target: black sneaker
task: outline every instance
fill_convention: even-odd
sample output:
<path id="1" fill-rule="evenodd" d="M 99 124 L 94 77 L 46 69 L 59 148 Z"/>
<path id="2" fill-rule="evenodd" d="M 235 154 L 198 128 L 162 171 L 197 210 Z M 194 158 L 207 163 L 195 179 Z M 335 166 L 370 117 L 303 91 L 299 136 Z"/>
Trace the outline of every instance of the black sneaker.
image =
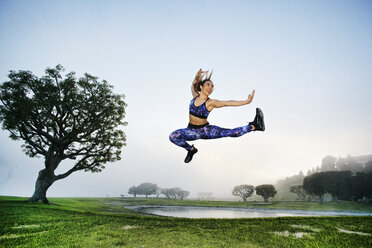
<path id="1" fill-rule="evenodd" d="M 256 115 L 253 122 L 250 122 L 249 125 L 253 125 L 255 127 L 255 131 L 265 131 L 264 116 L 262 110 L 260 108 L 256 108 Z"/>
<path id="2" fill-rule="evenodd" d="M 191 146 L 195 149 L 191 150 L 188 150 L 187 156 L 186 157 L 184 161 L 185 163 L 189 163 L 192 159 L 194 155 L 195 154 L 199 151 L 193 146 Z"/>

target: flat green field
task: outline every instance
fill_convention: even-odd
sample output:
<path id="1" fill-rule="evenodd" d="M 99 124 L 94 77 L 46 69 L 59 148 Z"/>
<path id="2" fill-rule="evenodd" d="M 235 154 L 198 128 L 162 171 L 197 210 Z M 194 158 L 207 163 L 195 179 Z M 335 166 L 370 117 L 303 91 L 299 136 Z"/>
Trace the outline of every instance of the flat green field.
<path id="1" fill-rule="evenodd" d="M 145 216 L 125 210 L 122 206 L 107 203 L 123 201 L 118 198 L 49 198 L 55 205 L 46 205 L 38 203 L 26 203 L 26 198 L 0 196 L 0 247 L 372 247 L 372 217 L 291 217 L 269 218 L 235 219 L 194 219 Z M 279 208 L 300 209 L 310 207 L 314 210 L 318 209 L 371 211 L 371 204 L 345 203 L 338 203 L 312 204 L 297 202 L 277 202 L 267 206 Z M 161 199 L 124 199 L 125 204 L 152 204 L 175 205 L 180 204 L 197 206 L 215 204 L 210 206 L 248 207 L 255 203 L 229 202 L 172 201 Z"/>

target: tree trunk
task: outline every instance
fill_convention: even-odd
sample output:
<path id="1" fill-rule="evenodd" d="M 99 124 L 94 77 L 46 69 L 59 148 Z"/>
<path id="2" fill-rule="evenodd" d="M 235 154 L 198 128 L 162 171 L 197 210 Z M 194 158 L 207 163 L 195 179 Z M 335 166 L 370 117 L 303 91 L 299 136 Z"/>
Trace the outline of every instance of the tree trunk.
<path id="1" fill-rule="evenodd" d="M 44 203 L 49 204 L 49 202 L 46 196 L 46 193 L 49 187 L 53 184 L 54 180 L 54 173 L 47 169 L 42 169 L 39 173 L 37 180 L 35 184 L 35 190 L 32 197 L 27 201 L 31 202 L 35 202 L 40 201 Z"/>

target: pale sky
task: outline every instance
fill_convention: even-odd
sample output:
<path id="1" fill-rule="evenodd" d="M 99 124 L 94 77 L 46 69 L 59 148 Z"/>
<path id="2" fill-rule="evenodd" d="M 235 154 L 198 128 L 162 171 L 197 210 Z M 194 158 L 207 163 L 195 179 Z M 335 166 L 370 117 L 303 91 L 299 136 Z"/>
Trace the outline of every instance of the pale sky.
<path id="1" fill-rule="evenodd" d="M 109 82 L 117 94 L 126 94 L 128 126 L 123 129 L 127 136 L 127 147 L 123 148 L 121 161 L 107 165 L 102 173 L 77 172 L 51 186 L 47 196 L 117 196 L 127 193 L 129 187 L 144 182 L 155 182 L 161 187 L 180 187 L 190 191 L 192 197 L 201 191 L 211 191 L 216 196 L 230 196 L 233 187 L 240 184 L 253 184 L 273 183 L 280 179 L 317 166 L 326 155 L 340 156 L 372 154 L 372 1 L 367 1 L 167 1 L 22 1 L 2 0 L 0 6 L 0 82 L 6 81 L 9 70 L 29 70 L 38 76 L 44 75 L 45 68 L 61 64 L 66 68 L 66 72 L 75 71 L 79 77 L 87 72 Z M 267 130 L 263 132 L 249 133 L 242 137 L 192 142 L 199 150 L 190 164 L 184 164 L 185 150 L 171 143 L 167 137 L 174 130 L 186 127 L 188 122 L 188 106 L 191 99 L 190 84 L 199 68 L 214 70 L 213 79 L 215 90 L 210 97 L 221 100 L 244 100 L 254 88 L 257 94 L 251 105 L 213 110 L 208 119 L 211 124 L 229 128 L 245 125 L 254 118 L 255 108 L 259 107 L 264 111 Z M 0 195 L 31 196 L 38 173 L 43 167 L 43 160 L 29 158 L 22 152 L 21 143 L 9 140 L 7 131 L 0 130 Z M 57 174 L 69 169 L 69 162 L 62 162 Z"/>

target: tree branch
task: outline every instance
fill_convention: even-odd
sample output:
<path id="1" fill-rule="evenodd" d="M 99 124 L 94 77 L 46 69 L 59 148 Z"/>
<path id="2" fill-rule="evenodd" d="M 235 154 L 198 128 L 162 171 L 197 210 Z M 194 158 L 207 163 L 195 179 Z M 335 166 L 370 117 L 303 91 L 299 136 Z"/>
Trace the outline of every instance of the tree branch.
<path id="1" fill-rule="evenodd" d="M 24 132 L 20 131 L 19 134 L 20 137 L 26 141 L 33 147 L 34 147 L 36 151 L 40 154 L 45 156 L 47 153 L 47 151 L 41 146 L 33 141 L 27 134 L 27 132 Z"/>
<path id="2" fill-rule="evenodd" d="M 80 170 L 85 169 L 85 167 L 81 167 L 80 165 L 85 162 L 86 162 L 87 159 L 94 156 L 95 155 L 87 155 L 79 161 L 69 170 L 65 173 L 57 175 L 54 177 L 55 181 L 58 180 L 62 179 L 68 176 L 74 172 Z"/>
<path id="3" fill-rule="evenodd" d="M 67 173 L 57 175 L 54 177 L 54 181 L 56 181 L 67 177 L 74 172 L 78 170 L 80 170 L 83 168 L 79 169 L 78 168 L 78 164 L 75 165 L 75 166 L 66 172 Z"/>

